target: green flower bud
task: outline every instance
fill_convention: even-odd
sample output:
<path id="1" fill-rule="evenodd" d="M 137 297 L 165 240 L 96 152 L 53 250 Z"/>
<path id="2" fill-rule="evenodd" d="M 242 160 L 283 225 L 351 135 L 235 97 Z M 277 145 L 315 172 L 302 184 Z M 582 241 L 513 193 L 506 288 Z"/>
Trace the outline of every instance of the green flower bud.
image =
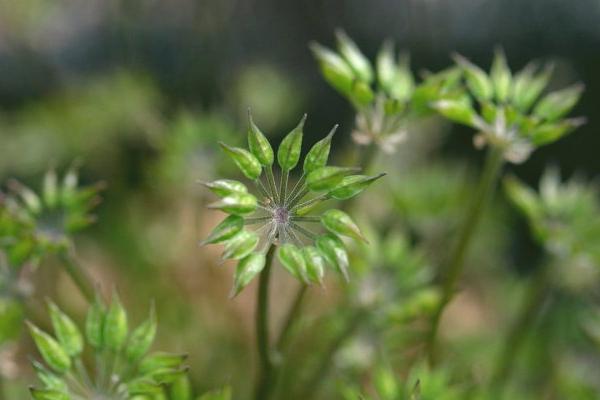
<path id="1" fill-rule="evenodd" d="M 219 209 L 227 213 L 238 215 L 243 215 L 251 213 L 255 211 L 257 207 L 257 201 L 256 197 L 248 193 L 234 193 L 216 202 L 212 203 L 207 206 L 209 208 Z"/>
<path id="2" fill-rule="evenodd" d="M 525 215 L 533 220 L 538 220 L 541 215 L 541 210 L 537 195 L 533 190 L 522 183 L 518 179 L 508 176 L 503 181 L 504 190 L 511 202 Z"/>
<path id="3" fill-rule="evenodd" d="M 333 136 L 339 125 L 335 125 L 331 130 L 327 136 L 316 143 L 313 146 L 305 157 L 303 169 L 305 174 L 308 174 L 317 169 L 326 166 L 330 152 L 331 142 Z"/>
<path id="4" fill-rule="evenodd" d="M 265 265 L 266 261 L 265 255 L 261 253 L 252 253 L 243 259 L 238 263 L 234 277 L 234 286 L 230 295 L 232 298 L 236 296 L 250 283 L 253 278 L 261 272 Z"/>
<path id="5" fill-rule="evenodd" d="M 27 324 L 37 348 L 47 365 L 55 371 L 62 374 L 68 371 L 71 367 L 71 361 L 69 356 L 59 343 L 55 339 L 32 324 L 28 322 Z"/>
<path id="6" fill-rule="evenodd" d="M 187 367 L 183 367 L 178 369 L 163 369 L 157 370 L 152 373 L 152 379 L 162 385 L 170 384 L 183 376 L 187 373 L 188 369 Z"/>
<path id="7" fill-rule="evenodd" d="M 126 312 L 121 303 L 116 291 L 113 291 L 112 301 L 106 314 L 104 323 L 103 336 L 104 345 L 110 350 L 116 352 L 120 350 L 124 344 L 127 337 L 128 329 L 127 317 Z"/>
<path id="8" fill-rule="evenodd" d="M 271 166 L 274 161 L 274 152 L 268 140 L 255 124 L 252 118 L 250 111 L 248 111 L 249 124 L 248 133 L 248 143 L 250 151 L 258 160 L 263 166 Z"/>
<path id="9" fill-rule="evenodd" d="M 552 123 L 548 123 L 537 126 L 532 131 L 528 133 L 534 145 L 541 145 L 553 142 L 571 132 L 578 127 L 585 123 L 585 119 L 581 118 L 576 118 L 572 119 L 567 119 Z"/>
<path id="10" fill-rule="evenodd" d="M 187 375 L 183 375 L 174 381 L 171 385 L 169 389 L 169 400 L 192 400 L 192 390 L 190 381 Z"/>
<path id="11" fill-rule="evenodd" d="M 305 280 L 307 279 L 307 275 L 306 264 L 305 260 L 301 252 L 294 244 L 287 243 L 279 247 L 278 252 L 278 258 L 283 267 L 293 276 L 298 279 Z"/>
<path id="12" fill-rule="evenodd" d="M 219 144 L 226 154 L 227 154 L 231 157 L 238 167 L 246 177 L 252 180 L 256 180 L 261 175 L 262 169 L 261 165 L 259 161 L 253 154 L 246 150 L 241 148 L 235 147 L 230 146 L 224 143 L 220 142 Z"/>
<path id="13" fill-rule="evenodd" d="M 343 242 L 336 236 L 331 234 L 327 234 L 318 237 L 315 242 L 322 255 L 325 257 L 326 261 L 340 272 L 347 281 L 349 280 L 349 276 L 348 272 L 349 262 L 348 256 Z"/>
<path id="14" fill-rule="evenodd" d="M 354 101 L 361 105 L 367 105 L 371 103 L 374 99 L 375 95 L 373 91 L 369 85 L 364 82 L 360 81 L 355 81 L 353 85 L 352 84 L 351 96 Z"/>
<path id="15" fill-rule="evenodd" d="M 329 192 L 329 195 L 333 198 L 339 200 L 345 200 L 353 197 L 359 194 L 374 182 L 387 174 L 383 173 L 375 176 L 357 175 L 347 176 L 343 178 L 341 182 L 336 188 Z"/>
<path id="16" fill-rule="evenodd" d="M 154 352 L 145 357 L 140 363 L 138 369 L 141 375 L 153 375 L 155 371 L 169 369 L 179 369 L 183 363 L 187 358 L 187 356 L 182 354 L 175 354 L 163 352 Z"/>
<path id="17" fill-rule="evenodd" d="M 305 114 L 299 123 L 283 140 L 279 146 L 277 156 L 279 165 L 283 171 L 291 171 L 297 164 L 300 157 L 303 134 L 303 127 L 307 116 Z"/>
<path id="18" fill-rule="evenodd" d="M 385 41 L 377 56 L 376 64 L 377 68 L 377 75 L 379 86 L 384 89 L 388 93 L 390 93 L 393 81 L 396 75 L 396 67 L 394 57 L 394 51 L 392 41 Z"/>
<path id="19" fill-rule="evenodd" d="M 357 170 L 354 168 L 350 168 L 331 166 L 326 166 L 315 170 L 308 174 L 306 181 L 308 188 L 312 191 L 325 191 L 332 190 L 338 186 L 346 175 Z"/>
<path id="20" fill-rule="evenodd" d="M 97 295 L 95 300 L 90 307 L 87 314 L 85 326 L 86 337 L 89 344 L 96 349 L 101 349 L 104 345 L 103 336 L 105 316 L 105 308 L 98 296 Z"/>
<path id="21" fill-rule="evenodd" d="M 146 400 L 149 398 L 155 399 L 154 398 L 162 399 L 161 398 L 164 394 L 162 386 L 151 379 L 147 377 L 140 377 L 142 378 L 137 378 L 127 383 L 127 388 L 129 395 L 134 396 L 131 400 Z"/>
<path id="22" fill-rule="evenodd" d="M 336 209 L 332 209 L 325 212 L 321 217 L 321 221 L 323 226 L 332 233 L 353 238 L 358 240 L 367 241 L 356 224 L 349 215 L 342 211 Z"/>
<path id="23" fill-rule="evenodd" d="M 304 259 L 306 265 L 307 275 L 309 280 L 316 283 L 321 283 L 323 279 L 325 271 L 325 260 L 318 249 L 312 246 L 307 246 L 302 249 L 302 255 Z"/>
<path id="24" fill-rule="evenodd" d="M 310 47 L 315 57 L 319 63 L 322 73 L 326 80 L 336 89 L 344 94 L 349 94 L 355 78 L 352 68 L 347 64 L 345 60 L 334 52 L 316 43 L 312 43 Z"/>
<path id="25" fill-rule="evenodd" d="M 57 175 L 54 170 L 49 170 L 45 175 L 44 179 L 43 192 L 43 197 L 45 202 L 49 208 L 53 208 L 57 205 L 58 201 L 58 190 Z"/>
<path id="26" fill-rule="evenodd" d="M 369 84 L 373 79 L 373 71 L 369 61 L 360 50 L 356 44 L 342 31 L 337 31 L 336 35 L 339 51 L 359 78 Z"/>
<path id="27" fill-rule="evenodd" d="M 48 389 L 42 389 L 30 388 L 30 392 L 34 400 L 71 400 L 70 396 L 64 392 Z"/>
<path id="28" fill-rule="evenodd" d="M 155 308 L 151 306 L 149 318 L 133 331 L 129 339 L 125 352 L 127 359 L 131 362 L 136 362 L 143 357 L 149 349 L 155 337 L 157 328 Z"/>
<path id="29" fill-rule="evenodd" d="M 434 102 L 431 106 L 441 114 L 451 120 L 468 126 L 475 127 L 478 125 L 477 121 L 478 117 L 475 111 L 468 101 L 455 99 L 447 99 Z"/>
<path id="30" fill-rule="evenodd" d="M 243 229 L 244 223 L 243 218 L 237 215 L 231 215 L 226 218 L 218 225 L 213 230 L 209 236 L 205 240 L 201 242 L 202 245 L 220 243 L 227 240 L 231 238 Z"/>
<path id="31" fill-rule="evenodd" d="M 455 62 L 460 66 L 465 76 L 469 89 L 477 99 L 481 101 L 486 100 L 490 100 L 492 97 L 494 92 L 492 83 L 484 71 L 480 68 L 469 61 L 465 58 L 459 55 L 455 55 L 454 58 Z"/>
<path id="32" fill-rule="evenodd" d="M 390 90 L 390 94 L 393 98 L 402 102 L 409 100 L 414 91 L 415 84 L 413 75 L 410 69 L 410 60 L 408 54 L 402 54 L 399 61 Z"/>
<path id="33" fill-rule="evenodd" d="M 550 93 L 540 100 L 534 110 L 535 115 L 548 121 L 555 121 L 569 113 L 579 100 L 584 88 L 580 83 L 567 88 Z"/>
<path id="34" fill-rule="evenodd" d="M 209 392 L 203 394 L 198 400 L 231 400 L 232 397 L 231 390 L 228 386 L 227 388 L 217 390 L 213 390 Z"/>
<path id="35" fill-rule="evenodd" d="M 202 184 L 207 187 L 214 193 L 220 197 L 225 197 L 235 193 L 247 193 L 248 191 L 246 186 L 240 182 L 233 180 L 225 179 L 222 179 L 211 182 L 205 183 Z"/>
<path id="36" fill-rule="evenodd" d="M 225 249 L 222 255 L 223 259 L 233 259 L 238 260 L 245 257 L 255 249 L 259 242 L 259 236 L 255 232 L 244 230 L 242 230 L 225 242 Z"/>
<path id="37" fill-rule="evenodd" d="M 511 73 L 507 65 L 506 58 L 504 52 L 497 49 L 490 73 L 490 78 L 494 87 L 495 97 L 497 101 L 502 103 L 508 100 L 510 95 L 512 79 Z"/>
<path id="38" fill-rule="evenodd" d="M 53 303 L 49 302 L 48 304 L 52 323 L 55 334 L 61 346 L 69 356 L 74 357 L 82 353 L 83 347 L 83 339 L 82 335 L 74 322 Z"/>

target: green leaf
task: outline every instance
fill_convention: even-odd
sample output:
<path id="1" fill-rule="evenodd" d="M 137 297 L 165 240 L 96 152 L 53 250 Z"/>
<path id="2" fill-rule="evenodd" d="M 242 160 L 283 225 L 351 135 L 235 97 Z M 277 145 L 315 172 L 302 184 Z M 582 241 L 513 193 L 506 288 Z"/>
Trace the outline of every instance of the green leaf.
<path id="1" fill-rule="evenodd" d="M 55 371 L 61 374 L 66 373 L 71 367 L 71 361 L 67 353 L 57 341 L 52 337 L 29 322 L 27 324 L 37 348 L 47 365 Z"/>
<path id="2" fill-rule="evenodd" d="M 187 358 L 187 355 L 162 352 L 154 352 L 143 358 L 139 365 L 138 370 L 141 375 L 153 375 L 155 371 L 169 369 L 179 369 Z"/>
<path id="3" fill-rule="evenodd" d="M 250 283 L 253 278 L 261 272 L 265 265 L 266 261 L 265 255 L 261 253 L 252 253 L 243 259 L 238 263 L 234 277 L 234 286 L 230 295 L 232 298 L 236 296 Z"/>
<path id="4" fill-rule="evenodd" d="M 223 198 L 219 201 L 212 203 L 207 206 L 209 208 L 218 209 L 230 214 L 239 215 L 243 215 L 253 213 L 257 207 L 257 200 L 254 195 L 247 193 L 233 193 L 230 195 Z"/>
<path id="5" fill-rule="evenodd" d="M 503 103 L 509 99 L 512 81 L 511 73 L 507 65 L 505 54 L 502 50 L 496 50 L 495 57 L 490 72 L 490 76 L 494 89 L 496 101 Z"/>
<path id="6" fill-rule="evenodd" d="M 96 349 L 101 349 L 104 345 L 103 336 L 105 316 L 105 308 L 99 296 L 97 295 L 94 302 L 91 305 L 88 311 L 86 319 L 85 329 L 87 341 L 90 345 Z"/>
<path id="7" fill-rule="evenodd" d="M 578 84 L 561 90 L 550 93 L 540 100 L 534 110 L 535 115 L 548 121 L 555 121 L 569 113 L 578 102 L 584 89 L 584 85 Z"/>
<path id="8" fill-rule="evenodd" d="M 445 117 L 453 121 L 472 127 L 478 127 L 478 117 L 474 109 L 468 102 L 463 99 L 445 99 L 437 101 L 432 104 L 432 107 Z"/>
<path id="9" fill-rule="evenodd" d="M 231 238 L 243 229 L 244 223 L 244 219 L 237 215 L 231 215 L 226 218 L 218 225 L 216 226 L 210 234 L 205 240 L 201 242 L 202 245 L 220 243 L 225 241 Z"/>
<path id="10" fill-rule="evenodd" d="M 393 98 L 402 102 L 409 100 L 414 91 L 415 84 L 413 75 L 410 69 L 410 59 L 408 54 L 402 54 L 399 59 L 398 65 L 395 74 L 390 91 L 390 94 Z"/>
<path id="11" fill-rule="evenodd" d="M 318 237 L 316 240 L 316 245 L 329 264 L 333 266 L 342 274 L 346 281 L 349 281 L 348 266 L 349 268 L 349 260 L 343 241 L 333 234 L 327 234 Z"/>
<path id="12" fill-rule="evenodd" d="M 310 48 L 318 62 L 322 73 L 325 79 L 336 89 L 345 95 L 349 95 L 355 78 L 355 75 L 352 69 L 344 59 L 334 52 L 316 43 L 311 43 Z"/>
<path id="13" fill-rule="evenodd" d="M 261 164 L 257 158 L 253 154 L 246 150 L 241 148 L 235 147 L 230 146 L 220 141 L 220 145 L 224 152 L 230 156 L 238 167 L 246 177 L 252 180 L 256 180 L 261 175 L 262 169 Z"/>
<path id="14" fill-rule="evenodd" d="M 336 188 L 329 192 L 329 195 L 333 198 L 339 200 L 345 200 L 353 197 L 359 194 L 374 182 L 387 174 L 383 173 L 375 176 L 357 175 L 345 176 Z"/>
<path id="15" fill-rule="evenodd" d="M 250 151 L 258 160 L 263 166 L 271 166 L 274 161 L 274 152 L 268 140 L 255 124 L 252 118 L 252 116 L 249 109 L 248 114 L 249 123 L 248 134 L 248 143 Z"/>
<path id="16" fill-rule="evenodd" d="M 149 318 L 145 321 L 132 332 L 125 350 L 125 354 L 128 360 L 133 363 L 137 362 L 142 357 L 146 354 L 155 338 L 157 327 L 155 308 L 153 304 L 150 310 Z"/>
<path id="17" fill-rule="evenodd" d="M 30 392 L 34 400 L 71 400 L 71 397 L 67 394 L 63 392 L 55 390 L 47 389 L 42 389 L 30 388 Z"/>
<path id="18" fill-rule="evenodd" d="M 390 93 L 393 81 L 396 75 L 396 67 L 394 57 L 394 52 L 393 43 L 390 41 L 385 41 L 377 56 L 376 62 L 378 83 L 381 88 L 388 93 Z"/>
<path id="19" fill-rule="evenodd" d="M 61 346 L 70 357 L 74 357 L 82 353 L 83 347 L 83 339 L 82 335 L 74 322 L 53 303 L 49 301 L 48 304 L 49 310 L 54 332 Z"/>
<path id="20" fill-rule="evenodd" d="M 455 55 L 454 58 L 455 62 L 461 67 L 465 76 L 467 84 L 470 90 L 477 99 L 481 101 L 491 99 L 494 93 L 493 86 L 491 81 L 483 70 L 469 61 L 465 58 L 459 55 Z"/>
<path id="21" fill-rule="evenodd" d="M 242 230 L 225 242 L 225 248 L 222 257 L 225 259 L 233 259 L 238 260 L 245 257 L 255 249 L 259 242 L 259 236 L 255 232 L 244 230 Z"/>
<path id="22" fill-rule="evenodd" d="M 247 193 L 248 191 L 246 186 L 240 182 L 233 180 L 225 179 L 222 179 L 211 182 L 203 183 L 203 185 L 207 187 L 214 193 L 220 197 L 225 197 L 237 193 Z"/>
<path id="23" fill-rule="evenodd" d="M 303 127 L 307 116 L 305 113 L 298 125 L 285 137 L 279 146 L 277 156 L 279 165 L 283 171 L 291 171 L 297 164 L 300 157 L 303 133 Z"/>
<path id="24" fill-rule="evenodd" d="M 365 238 L 358 227 L 349 215 L 342 211 L 336 209 L 332 209 L 325 212 L 321 217 L 321 221 L 323 226 L 332 233 L 368 242 Z"/>
<path id="25" fill-rule="evenodd" d="M 331 166 L 325 166 L 317 169 L 308 174 L 306 180 L 306 184 L 311 191 L 327 191 L 335 189 L 342 181 L 345 176 L 357 169 L 351 168 Z"/>
<path id="26" fill-rule="evenodd" d="M 307 279 L 306 263 L 304 258 L 300 250 L 294 245 L 290 243 L 286 243 L 279 247 L 278 252 L 278 258 L 283 267 L 293 276 L 298 279 L 303 280 Z"/>
<path id="27" fill-rule="evenodd" d="M 356 44 L 342 31 L 338 30 L 336 33 L 336 37 L 339 51 L 359 78 L 367 83 L 373 82 L 373 70 L 369 61 L 360 50 Z"/>
<path id="28" fill-rule="evenodd" d="M 307 275 L 309 280 L 316 283 L 322 283 L 325 271 L 325 260 L 320 251 L 316 247 L 310 246 L 306 246 L 302 248 L 302 256 L 304 259 L 306 265 Z"/>
<path id="29" fill-rule="evenodd" d="M 327 136 L 316 143 L 313 146 L 305 157 L 303 169 L 305 174 L 308 174 L 317 169 L 326 166 L 330 152 L 331 142 L 333 136 L 339 125 L 335 125 L 331 130 Z"/>
<path id="30" fill-rule="evenodd" d="M 126 312 L 122 305 L 115 289 L 113 291 L 112 300 L 105 317 L 103 335 L 104 344 L 108 350 L 117 352 L 121 349 L 125 342 L 128 332 L 128 325 Z"/>

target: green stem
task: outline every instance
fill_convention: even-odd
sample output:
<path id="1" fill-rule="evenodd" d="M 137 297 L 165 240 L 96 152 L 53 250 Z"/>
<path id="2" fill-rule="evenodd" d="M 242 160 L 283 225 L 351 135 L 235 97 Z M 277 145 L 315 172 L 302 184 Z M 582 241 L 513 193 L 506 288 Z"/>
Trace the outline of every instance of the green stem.
<path id="1" fill-rule="evenodd" d="M 503 164 L 503 153 L 502 149 L 491 147 L 489 148 L 483 171 L 473 200 L 467 211 L 466 218 L 458 237 L 458 241 L 451 255 L 442 289 L 442 298 L 433 317 L 431 329 L 427 341 L 427 345 L 428 357 L 430 365 L 436 364 L 436 338 L 441 318 L 444 310 L 454 296 L 458 280 L 462 274 L 464 267 L 464 262 L 472 239 L 480 220 L 486 205 L 494 191 L 495 185 Z"/>
<path id="2" fill-rule="evenodd" d="M 85 272 L 81 266 L 76 261 L 74 257 L 69 250 L 65 250 L 58 253 L 65 270 L 79 289 L 81 293 L 90 304 L 94 301 L 95 293 L 90 277 Z"/>
<path id="3" fill-rule="evenodd" d="M 259 279 L 258 295 L 256 309 L 256 329 L 257 347 L 259 359 L 258 371 L 259 371 L 256 383 L 255 396 L 255 400 L 267 400 L 273 387 L 274 367 L 271 356 L 268 327 L 269 289 L 271 267 L 274 259 L 275 246 L 271 244 L 267 252 L 266 263 L 260 274 Z"/>
<path id="4" fill-rule="evenodd" d="M 280 201 L 280 206 L 282 206 L 285 204 L 287 193 L 287 189 L 289 177 L 289 172 L 290 171 L 286 170 L 281 172 L 280 191 L 279 197 Z"/>
<path id="5" fill-rule="evenodd" d="M 273 171 L 271 166 L 269 166 L 266 170 L 268 185 L 269 185 L 272 196 L 272 198 L 274 202 L 278 202 L 277 193 L 275 182 L 275 177 L 274 179 Z"/>
<path id="6" fill-rule="evenodd" d="M 288 340 L 294 324 L 301 310 L 304 297 L 308 288 L 307 284 L 301 284 L 297 291 L 293 301 L 286 315 L 283 326 L 281 330 L 277 341 L 276 348 L 279 353 L 283 352 L 287 346 Z"/>

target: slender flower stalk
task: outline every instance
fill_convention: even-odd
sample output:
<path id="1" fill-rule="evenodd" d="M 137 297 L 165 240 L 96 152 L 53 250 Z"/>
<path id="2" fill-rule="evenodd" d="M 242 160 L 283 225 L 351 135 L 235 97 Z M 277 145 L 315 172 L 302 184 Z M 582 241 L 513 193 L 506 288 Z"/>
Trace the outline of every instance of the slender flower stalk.
<path id="1" fill-rule="evenodd" d="M 85 299 L 90 303 L 94 300 L 95 294 L 91 278 L 86 273 L 82 267 L 75 259 L 74 255 L 67 248 L 59 252 L 59 257 L 62 263 L 65 272 L 69 275 L 73 282 L 78 288 Z"/>

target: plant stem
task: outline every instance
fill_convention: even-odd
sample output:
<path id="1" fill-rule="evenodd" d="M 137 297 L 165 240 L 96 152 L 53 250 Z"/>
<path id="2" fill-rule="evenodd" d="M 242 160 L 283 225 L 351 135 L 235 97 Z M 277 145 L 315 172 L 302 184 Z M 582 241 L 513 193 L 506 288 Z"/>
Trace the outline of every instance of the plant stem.
<path id="1" fill-rule="evenodd" d="M 59 253 L 60 259 L 65 270 L 85 298 L 91 304 L 94 300 L 94 294 L 95 292 L 90 278 L 76 261 L 70 250 L 64 250 Z"/>
<path id="2" fill-rule="evenodd" d="M 286 348 L 289 337 L 295 321 L 301 310 L 304 297 L 309 286 L 303 283 L 298 289 L 295 296 L 290 308 L 287 313 L 281 330 L 277 341 L 276 348 L 279 353 L 283 352 Z"/>
<path id="3" fill-rule="evenodd" d="M 464 262 L 472 239 L 480 220 L 486 205 L 491 197 L 503 163 L 503 150 L 495 147 L 490 147 L 487 155 L 483 171 L 474 197 L 471 204 L 468 209 L 464 223 L 458 235 L 458 241 L 451 255 L 442 289 L 442 298 L 433 317 L 431 329 L 427 341 L 428 360 L 430 365 L 435 365 L 436 361 L 436 338 L 440 322 L 443 312 L 455 293 L 457 283 L 464 269 Z"/>
<path id="4" fill-rule="evenodd" d="M 258 375 L 256 383 L 255 396 L 255 400 L 267 400 L 273 387 L 274 367 L 271 357 L 271 352 L 269 340 L 268 321 L 270 273 L 274 257 L 275 245 L 271 244 L 267 252 L 266 263 L 260 274 L 256 310 L 256 332 L 258 356 L 259 356 Z"/>

